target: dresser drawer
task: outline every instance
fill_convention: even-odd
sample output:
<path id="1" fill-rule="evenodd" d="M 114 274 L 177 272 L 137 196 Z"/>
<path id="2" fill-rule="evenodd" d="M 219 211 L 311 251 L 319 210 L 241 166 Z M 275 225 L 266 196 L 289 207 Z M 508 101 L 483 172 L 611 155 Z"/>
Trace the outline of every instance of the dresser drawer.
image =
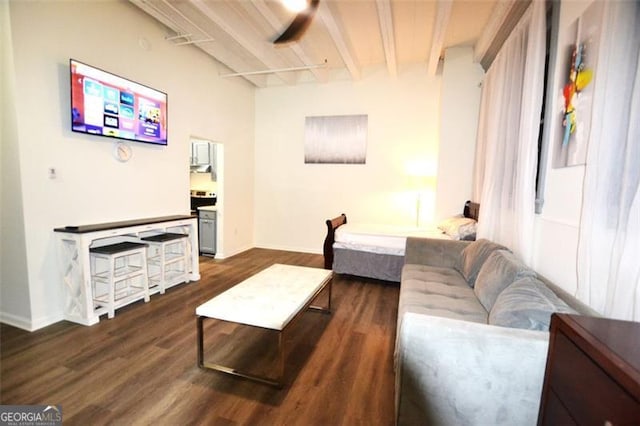
<path id="1" fill-rule="evenodd" d="M 571 414 L 563 404 L 557 395 L 550 389 L 546 399 L 545 412 L 539 422 L 539 425 L 544 426 L 556 426 L 560 425 L 565 426 L 577 426 L 576 422 L 573 418 Z"/>
<path id="2" fill-rule="evenodd" d="M 640 420 L 640 403 L 604 371 L 604 370 L 563 334 L 555 334 L 554 347 L 555 355 L 549 375 L 551 392 L 555 395 L 577 423 L 583 425 L 602 425 L 607 423 L 614 424 L 637 424 Z"/>

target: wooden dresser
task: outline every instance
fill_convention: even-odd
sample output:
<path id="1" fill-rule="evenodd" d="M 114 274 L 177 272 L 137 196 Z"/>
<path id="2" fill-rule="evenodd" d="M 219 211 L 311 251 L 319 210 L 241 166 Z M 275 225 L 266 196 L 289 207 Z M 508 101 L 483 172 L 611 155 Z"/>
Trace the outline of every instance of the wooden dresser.
<path id="1" fill-rule="evenodd" d="M 554 314 L 551 319 L 550 332 L 550 342 L 538 422 L 539 425 L 640 425 L 640 323 L 574 315 Z"/>

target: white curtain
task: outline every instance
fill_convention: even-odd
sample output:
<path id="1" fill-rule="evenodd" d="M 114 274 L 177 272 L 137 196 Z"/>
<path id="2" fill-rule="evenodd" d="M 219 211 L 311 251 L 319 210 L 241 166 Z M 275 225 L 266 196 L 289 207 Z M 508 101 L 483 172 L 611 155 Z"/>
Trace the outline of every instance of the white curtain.
<path id="1" fill-rule="evenodd" d="M 640 3 L 636 1 L 605 2 L 598 62 L 595 72 L 591 131 L 588 146 L 578 247 L 578 279 L 577 296 L 607 317 L 640 321 L 640 73 L 638 65 L 640 46 Z"/>
<path id="2" fill-rule="evenodd" d="M 481 205 L 477 234 L 479 238 L 487 238 L 509 247 L 528 264 L 532 263 L 533 251 L 532 247 L 535 201 L 535 182 L 537 162 L 538 140 L 544 85 L 545 41 L 545 1 L 534 0 L 514 30 L 506 41 L 487 72 L 483 85 L 476 152 L 476 162 L 474 181 L 474 197 Z"/>

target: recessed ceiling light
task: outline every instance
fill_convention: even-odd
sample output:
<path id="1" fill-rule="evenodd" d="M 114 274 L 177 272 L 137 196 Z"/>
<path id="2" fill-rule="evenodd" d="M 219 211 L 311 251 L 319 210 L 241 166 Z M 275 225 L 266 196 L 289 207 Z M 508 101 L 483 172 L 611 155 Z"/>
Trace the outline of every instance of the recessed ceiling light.
<path id="1" fill-rule="evenodd" d="M 308 3 L 307 0 L 282 0 L 283 5 L 289 10 L 296 13 L 300 12 L 308 7 Z"/>

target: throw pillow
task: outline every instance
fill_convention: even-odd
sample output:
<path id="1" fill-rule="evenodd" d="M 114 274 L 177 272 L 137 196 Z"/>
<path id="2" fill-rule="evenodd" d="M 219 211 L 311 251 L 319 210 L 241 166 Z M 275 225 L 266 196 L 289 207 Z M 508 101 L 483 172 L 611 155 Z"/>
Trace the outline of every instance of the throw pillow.
<path id="1" fill-rule="evenodd" d="M 535 272 L 518 259 L 516 255 L 506 250 L 495 250 L 489 256 L 479 271 L 475 284 L 474 291 L 480 302 L 488 312 L 491 310 L 499 294 L 512 283 L 521 278 L 529 276 L 534 277 L 536 276 Z"/>
<path id="2" fill-rule="evenodd" d="M 473 288 L 475 285 L 476 279 L 481 267 L 492 252 L 499 249 L 507 249 L 503 246 L 485 239 L 480 239 L 471 243 L 464 248 L 454 268 L 463 275 L 469 286 Z"/>
<path id="3" fill-rule="evenodd" d="M 455 240 L 475 240 L 477 222 L 473 219 L 460 216 L 454 216 L 441 221 L 438 225 L 438 229 Z"/>
<path id="4" fill-rule="evenodd" d="M 577 312 L 570 307 L 551 290 L 536 278 L 530 277 L 525 277 L 508 286 L 498 297 L 489 315 L 489 324 L 506 327 L 548 331 L 549 327 L 551 314 L 555 312 L 576 314 Z"/>

